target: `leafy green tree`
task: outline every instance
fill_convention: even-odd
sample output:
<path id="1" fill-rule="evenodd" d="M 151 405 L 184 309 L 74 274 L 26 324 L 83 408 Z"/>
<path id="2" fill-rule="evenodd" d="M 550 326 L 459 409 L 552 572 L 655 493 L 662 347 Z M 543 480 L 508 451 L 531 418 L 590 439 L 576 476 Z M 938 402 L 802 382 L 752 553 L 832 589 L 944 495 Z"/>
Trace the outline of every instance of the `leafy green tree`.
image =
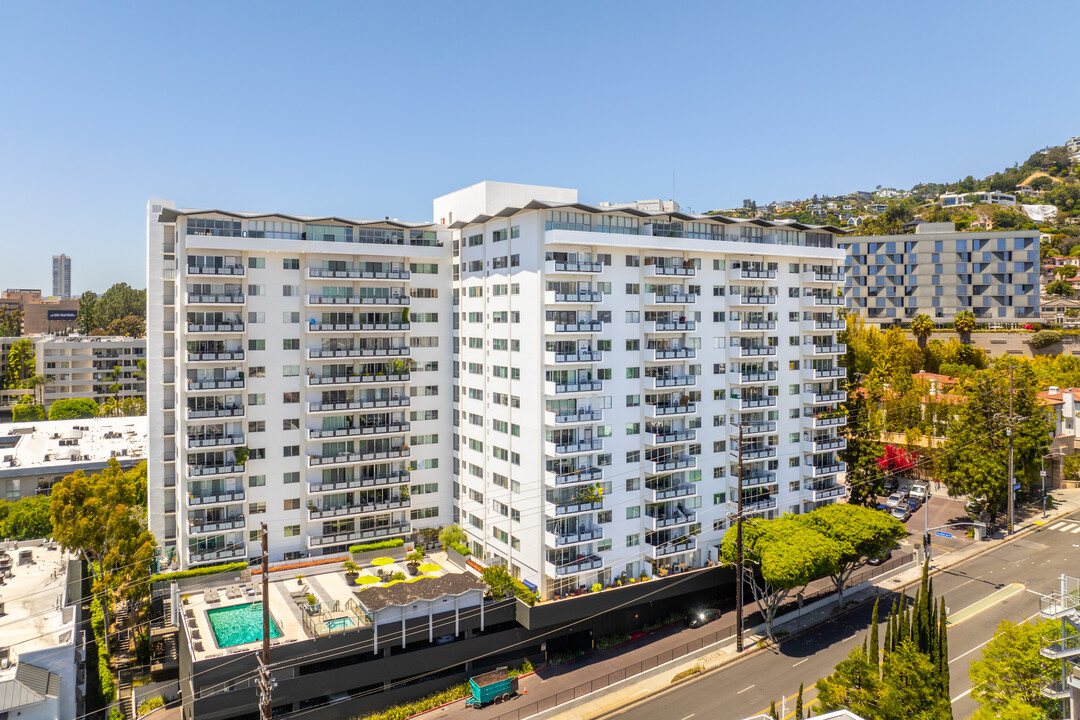
<path id="1" fill-rule="evenodd" d="M 1075 277 L 1077 275 L 1078 269 L 1076 265 L 1065 265 L 1055 270 L 1055 275 L 1060 279 L 1067 279 Z"/>
<path id="2" fill-rule="evenodd" d="M 827 712 L 845 709 L 864 718 L 878 718 L 879 700 L 883 691 L 878 667 L 870 662 L 862 647 L 854 647 L 845 660 L 839 663 L 832 674 L 816 682 L 818 704 L 822 711 Z"/>
<path id="3" fill-rule="evenodd" d="M 901 643 L 886 659 L 884 665 L 879 710 L 868 717 L 884 720 L 907 720 L 913 718 L 921 720 L 952 720 L 952 712 L 947 687 L 942 691 L 936 670 L 927 655 L 919 651 L 915 643 L 909 640 Z"/>
<path id="4" fill-rule="evenodd" d="M 831 504 L 819 508 L 807 514 L 799 516 L 801 520 L 835 543 L 836 551 L 828 570 L 837 592 L 837 603 L 842 606 L 844 585 L 855 570 L 864 565 L 870 559 L 881 556 L 901 538 L 908 535 L 904 525 L 894 518 L 879 511 L 851 504 Z"/>
<path id="5" fill-rule="evenodd" d="M 1056 280 L 1047 284 L 1046 289 L 1046 294 L 1064 297 L 1069 297 L 1073 296 L 1075 291 L 1069 282 L 1062 280 Z"/>
<path id="6" fill-rule="evenodd" d="M 17 337 L 21 335 L 24 318 L 24 314 L 21 308 L 5 306 L 0 306 L 0 337 Z"/>
<path id="7" fill-rule="evenodd" d="M 442 529 L 439 534 L 439 541 L 444 548 L 448 547 L 452 544 L 465 544 L 467 541 L 467 536 L 463 530 L 457 525 L 451 525 Z"/>
<path id="8" fill-rule="evenodd" d="M 96 316 L 96 308 L 98 300 L 98 296 L 93 291 L 87 291 L 81 294 L 79 308 L 76 319 L 76 324 L 81 334 L 88 334 L 94 329 L 99 327 Z"/>
<path id="9" fill-rule="evenodd" d="M 928 340 L 934 329 L 934 321 L 927 315 L 922 313 L 915 316 L 912 321 L 911 326 L 912 333 L 916 336 L 919 346 L 924 349 Z"/>
<path id="10" fill-rule="evenodd" d="M 50 420 L 64 420 L 81 419 L 97 417 L 99 413 L 99 407 L 94 401 L 88 398 L 71 398 L 57 400 L 51 404 L 48 416 Z"/>
<path id="11" fill-rule="evenodd" d="M 1057 713 L 1049 715 L 1039 708 L 1031 705 L 1018 698 L 1010 698 L 1004 705 L 994 710 L 982 707 L 973 714 L 971 720 L 1045 720 L 1049 717 L 1061 717 Z"/>
<path id="12" fill-rule="evenodd" d="M 1021 703 L 1041 711 L 1040 718 L 1056 710 L 1057 703 L 1042 696 L 1040 689 L 1060 677 L 1060 662 L 1041 656 L 1042 641 L 1059 638 L 1059 629 L 1052 620 L 1043 621 L 1018 624 L 1003 620 L 998 626 L 994 636 L 982 650 L 981 658 L 970 663 L 969 675 L 972 685 L 972 697 L 979 702 L 981 708 L 992 712 L 998 718 L 1012 701 L 1014 714 L 1021 709 L 1016 706 Z"/>
<path id="13" fill-rule="evenodd" d="M 970 343 L 970 334 L 977 328 L 977 322 L 973 312 L 966 310 L 962 310 L 955 316 L 953 325 L 955 330 L 960 335 L 962 343 Z"/>
<path id="14" fill-rule="evenodd" d="M 105 329 L 107 334 L 117 336 L 140 337 L 144 337 L 146 333 L 145 326 L 145 320 L 137 315 L 128 315 L 128 316 L 114 320 Z"/>
<path id="15" fill-rule="evenodd" d="M 108 289 L 97 301 L 94 307 L 94 315 L 95 327 L 103 329 L 108 327 L 115 321 L 133 315 L 144 318 L 146 314 L 145 303 L 145 291 L 132 288 L 125 283 L 117 283 Z"/>
<path id="16" fill-rule="evenodd" d="M 43 406 L 35 403 L 33 397 L 29 395 L 23 395 L 12 408 L 12 418 L 13 422 L 31 422 L 46 419 L 45 411 Z"/>
<path id="17" fill-rule="evenodd" d="M 744 577 L 765 620 L 767 636 L 773 638 L 772 623 L 779 608 L 793 592 L 803 589 L 813 580 L 828 575 L 841 551 L 837 543 L 803 521 L 799 517 L 787 515 L 776 519 L 766 520 L 756 519 L 743 523 Z M 721 548 L 721 558 L 725 564 L 735 564 L 737 527 L 732 526 L 725 535 Z"/>
<path id="18" fill-rule="evenodd" d="M 32 340 L 23 338 L 13 343 L 10 347 L 8 353 L 8 376 L 10 387 L 21 387 L 23 383 L 34 375 L 36 367 L 34 346 Z"/>
<path id="19" fill-rule="evenodd" d="M 52 527 L 50 519 L 50 498 L 44 494 L 20 499 L 16 501 L 6 501 L 0 500 L 0 537 L 16 540 L 26 540 L 49 537 L 52 533 Z"/>

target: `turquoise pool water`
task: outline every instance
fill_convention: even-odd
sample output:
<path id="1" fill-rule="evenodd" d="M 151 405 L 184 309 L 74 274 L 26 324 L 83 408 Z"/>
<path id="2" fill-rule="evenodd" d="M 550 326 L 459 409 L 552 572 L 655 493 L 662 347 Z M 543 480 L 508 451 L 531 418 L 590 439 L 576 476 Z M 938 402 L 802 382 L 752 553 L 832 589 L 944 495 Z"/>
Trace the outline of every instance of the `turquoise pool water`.
<path id="1" fill-rule="evenodd" d="M 330 618 L 324 622 L 325 625 L 328 630 L 338 630 L 355 626 L 355 621 L 349 617 Z"/>
<path id="2" fill-rule="evenodd" d="M 207 615 L 218 645 L 223 648 L 262 640 L 262 602 L 207 610 Z M 270 639 L 279 638 L 282 634 L 272 616 L 270 622 Z"/>

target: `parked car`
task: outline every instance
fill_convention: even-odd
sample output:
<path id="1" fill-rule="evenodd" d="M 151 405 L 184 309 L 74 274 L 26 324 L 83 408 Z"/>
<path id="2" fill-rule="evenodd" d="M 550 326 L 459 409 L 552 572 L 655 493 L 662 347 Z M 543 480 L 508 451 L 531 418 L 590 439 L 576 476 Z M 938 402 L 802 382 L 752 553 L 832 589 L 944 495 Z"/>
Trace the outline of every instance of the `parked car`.
<path id="1" fill-rule="evenodd" d="M 876 509 L 880 511 L 889 512 L 890 508 L 886 505 L 880 503 L 876 505 Z"/>
<path id="2" fill-rule="evenodd" d="M 907 500 L 907 505 L 910 513 L 912 514 L 918 510 L 921 505 L 919 501 L 911 499 Z"/>
<path id="3" fill-rule="evenodd" d="M 906 522 L 911 516 L 909 505 L 901 503 L 897 505 L 892 509 L 891 516 L 902 522 Z"/>
<path id="4" fill-rule="evenodd" d="M 886 501 L 886 506 L 889 508 L 895 508 L 902 503 L 906 499 L 900 493 L 894 493 L 888 497 Z"/>
<path id="5" fill-rule="evenodd" d="M 889 549 L 882 555 L 868 559 L 867 564 L 871 566 L 879 566 L 890 559 L 891 559 L 893 550 Z"/>
<path id="6" fill-rule="evenodd" d="M 908 496 L 914 499 L 918 499 L 920 503 L 925 501 L 929 494 L 929 489 L 928 485 L 922 484 L 914 484 L 912 487 Z"/>
<path id="7" fill-rule="evenodd" d="M 910 492 L 910 485 L 906 483 L 902 483 L 898 488 L 897 492 L 905 497 L 905 498 L 909 496 Z"/>
<path id="8" fill-rule="evenodd" d="M 686 625 L 690 628 L 696 628 L 711 622 L 719 618 L 721 614 L 721 610 L 714 608 L 706 608 L 699 610 L 691 611 L 686 618 Z"/>

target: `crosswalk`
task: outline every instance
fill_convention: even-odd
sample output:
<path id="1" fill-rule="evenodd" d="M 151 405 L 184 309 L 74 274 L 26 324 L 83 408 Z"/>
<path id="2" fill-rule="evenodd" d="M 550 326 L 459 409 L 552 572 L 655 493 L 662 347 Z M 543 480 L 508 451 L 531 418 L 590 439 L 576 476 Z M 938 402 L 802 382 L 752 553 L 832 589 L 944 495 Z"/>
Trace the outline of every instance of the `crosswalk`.
<path id="1" fill-rule="evenodd" d="M 1073 534 L 1080 534 L 1080 522 L 1076 521 L 1061 521 L 1049 526 L 1048 530 L 1055 530 L 1059 532 L 1067 532 Z"/>

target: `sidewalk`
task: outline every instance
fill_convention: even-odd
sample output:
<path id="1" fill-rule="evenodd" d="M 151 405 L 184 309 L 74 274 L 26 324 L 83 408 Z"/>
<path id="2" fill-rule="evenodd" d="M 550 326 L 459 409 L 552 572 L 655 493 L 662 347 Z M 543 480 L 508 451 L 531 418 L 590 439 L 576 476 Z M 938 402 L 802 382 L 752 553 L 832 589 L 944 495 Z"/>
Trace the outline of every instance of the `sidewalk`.
<path id="1" fill-rule="evenodd" d="M 630 643 L 604 651 L 594 652 L 579 660 L 556 668 L 546 668 L 522 680 L 517 697 L 504 704 L 466 712 L 463 703 L 454 703 L 427 714 L 443 720 L 451 720 L 459 716 L 484 720 L 523 720 L 528 717 L 564 720 L 588 720 L 602 716 L 671 687 L 671 678 L 680 672 L 701 664 L 709 671 L 739 660 L 730 627 L 724 628 L 731 620 L 729 613 L 718 621 L 692 631 L 679 625 L 656 632 L 645 644 Z M 1056 506 L 1042 521 L 1040 508 L 1018 507 L 1015 524 L 1016 533 L 1010 538 L 971 543 L 936 557 L 932 552 L 931 571 L 939 572 L 1013 540 L 1024 532 L 1080 509 L 1080 489 L 1054 491 Z M 845 607 L 876 597 L 882 591 L 896 592 L 921 580 L 921 562 L 910 562 L 903 568 L 845 592 Z M 776 619 L 773 626 L 791 635 L 828 620 L 836 610 L 835 598 L 831 596 Z M 757 642 L 763 638 L 764 625 L 746 629 L 742 658 L 766 650 L 757 648 Z M 921 545 L 921 538 L 913 534 L 909 540 Z M 715 624 L 727 632 L 718 632 Z"/>

